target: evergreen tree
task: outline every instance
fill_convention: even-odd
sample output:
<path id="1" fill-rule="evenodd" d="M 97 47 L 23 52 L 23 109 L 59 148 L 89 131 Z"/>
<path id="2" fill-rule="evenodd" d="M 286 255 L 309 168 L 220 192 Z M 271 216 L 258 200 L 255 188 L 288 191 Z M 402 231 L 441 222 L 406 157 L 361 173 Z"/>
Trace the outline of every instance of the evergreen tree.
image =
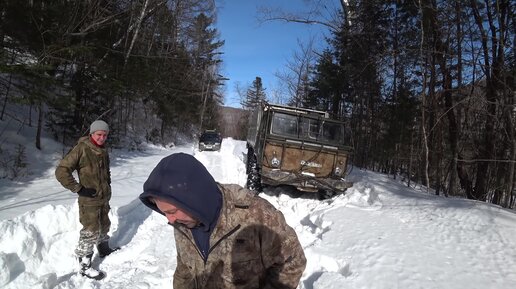
<path id="1" fill-rule="evenodd" d="M 217 107 L 223 103 L 223 96 L 219 93 L 218 88 L 221 85 L 219 73 L 221 60 L 219 56 L 220 50 L 224 43 L 224 41 L 219 40 L 219 34 L 216 28 L 213 27 L 215 23 L 214 17 L 201 13 L 194 20 L 193 26 L 189 33 L 191 40 L 193 59 L 196 70 L 197 77 L 195 77 L 199 91 L 199 116 L 200 120 L 199 125 L 200 130 L 204 126 L 212 128 L 218 123 L 218 111 Z"/>
<path id="2" fill-rule="evenodd" d="M 334 53 L 328 49 L 325 49 L 318 60 L 311 85 L 311 90 L 307 98 L 304 99 L 303 106 L 304 107 L 316 109 L 324 111 L 334 111 L 339 109 L 334 109 L 334 103 L 339 107 L 342 93 L 341 89 L 345 80 L 344 76 L 339 76 L 339 68 L 335 61 Z"/>
<path id="3" fill-rule="evenodd" d="M 247 89 L 245 99 L 241 104 L 243 108 L 247 110 L 251 110 L 258 106 L 262 103 L 266 101 L 266 96 L 265 89 L 263 86 L 261 77 L 256 77 L 251 86 Z"/>

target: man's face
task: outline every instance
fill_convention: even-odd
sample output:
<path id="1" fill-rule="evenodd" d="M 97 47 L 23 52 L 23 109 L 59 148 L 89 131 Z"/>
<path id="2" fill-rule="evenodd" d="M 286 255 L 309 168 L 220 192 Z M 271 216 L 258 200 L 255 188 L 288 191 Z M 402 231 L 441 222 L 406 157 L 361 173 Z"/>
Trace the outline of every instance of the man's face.
<path id="1" fill-rule="evenodd" d="M 170 223 L 177 223 L 185 226 L 191 229 L 196 227 L 200 223 L 183 211 L 172 204 L 165 201 L 160 200 L 156 198 L 153 198 L 159 210 L 164 213 Z"/>
<path id="2" fill-rule="evenodd" d="M 92 134 L 91 135 L 92 139 L 99 145 L 101 146 L 104 145 L 105 141 L 107 140 L 108 132 L 107 132 L 103 130 L 99 130 L 97 131 L 96 131 Z"/>

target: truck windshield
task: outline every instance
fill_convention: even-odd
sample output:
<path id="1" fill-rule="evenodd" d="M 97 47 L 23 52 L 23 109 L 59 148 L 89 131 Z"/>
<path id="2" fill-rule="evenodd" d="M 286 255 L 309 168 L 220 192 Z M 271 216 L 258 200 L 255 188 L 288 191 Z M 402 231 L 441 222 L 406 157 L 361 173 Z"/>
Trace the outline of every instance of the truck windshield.
<path id="1" fill-rule="evenodd" d="M 200 138 L 200 142 L 206 142 L 213 141 L 218 142 L 220 139 L 220 137 L 218 133 L 203 133 Z"/>
<path id="2" fill-rule="evenodd" d="M 332 143 L 337 144 L 343 144 L 344 140 L 344 124 L 342 123 L 329 121 L 322 119 L 317 119 L 275 112 L 272 119 L 271 131 L 273 134 L 318 142 Z"/>

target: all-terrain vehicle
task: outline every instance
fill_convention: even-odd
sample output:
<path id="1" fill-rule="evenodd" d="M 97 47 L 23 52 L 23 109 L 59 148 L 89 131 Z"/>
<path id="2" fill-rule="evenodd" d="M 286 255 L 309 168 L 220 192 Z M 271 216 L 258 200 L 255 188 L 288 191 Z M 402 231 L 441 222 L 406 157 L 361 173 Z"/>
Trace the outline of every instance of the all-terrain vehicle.
<path id="1" fill-rule="evenodd" d="M 344 122 L 329 118 L 329 113 L 307 109 L 263 103 L 254 110 L 250 117 L 247 138 L 247 188 L 260 192 L 263 184 L 274 186 L 283 185 L 291 185 L 301 191 L 316 192 L 322 197 L 326 197 L 343 192 L 353 184 L 344 179 L 347 173 L 348 161 L 353 152 L 350 142 L 348 133 Z"/>

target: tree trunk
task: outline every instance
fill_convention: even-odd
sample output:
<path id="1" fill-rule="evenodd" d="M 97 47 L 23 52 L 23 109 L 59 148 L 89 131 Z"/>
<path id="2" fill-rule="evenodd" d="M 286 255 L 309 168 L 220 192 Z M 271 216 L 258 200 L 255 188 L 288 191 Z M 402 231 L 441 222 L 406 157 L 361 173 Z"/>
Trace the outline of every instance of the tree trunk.
<path id="1" fill-rule="evenodd" d="M 134 34 L 130 44 L 130 46 L 127 51 L 124 61 L 124 66 L 127 64 L 129 56 L 130 56 L 132 50 L 138 36 L 139 31 L 141 26 L 141 24 L 145 15 L 148 4 L 148 0 L 145 0 L 144 4 L 139 17 L 138 17 Z"/>
<path id="2" fill-rule="evenodd" d="M 4 101 L 2 106 L 2 110 L 0 114 L 0 120 L 3 120 L 7 103 L 8 103 L 9 96 L 12 83 L 12 73 L 9 73 L 9 78 L 6 89 Z M 16 58 L 16 53 L 14 50 L 11 55 L 11 60 L 10 64 L 12 64 L 15 62 Z"/>
<path id="3" fill-rule="evenodd" d="M 479 162 L 477 172 L 474 194 L 475 199 L 484 200 L 489 192 L 489 180 L 492 164 L 495 160 L 496 152 L 497 133 L 495 124 L 501 120 L 496 119 L 500 101 L 499 96 L 504 88 L 502 80 L 504 76 L 505 55 L 504 48 L 506 44 L 508 34 L 506 32 L 508 20 L 512 18 L 508 16 L 512 8 L 508 1 L 496 1 L 496 3 L 485 1 L 484 11 L 481 14 L 476 0 L 470 0 L 470 5 L 476 25 L 481 37 L 481 49 L 484 62 L 482 68 L 485 72 L 485 80 L 486 86 L 485 95 L 487 110 L 484 126 L 485 130 L 484 138 L 480 153 L 480 158 L 484 160 Z"/>
<path id="4" fill-rule="evenodd" d="M 407 185 L 409 188 L 411 184 L 412 172 L 413 154 L 413 137 L 411 133 L 410 147 L 410 151 L 409 160 L 407 171 L 407 176 L 408 180 Z"/>
<path id="5" fill-rule="evenodd" d="M 40 102 L 38 106 L 37 105 L 38 113 L 37 129 L 36 136 L 36 148 L 39 150 L 41 150 L 41 138 L 43 122 L 43 104 Z"/>
<path id="6" fill-rule="evenodd" d="M 10 90 L 12 83 L 12 74 L 9 74 L 9 79 L 7 85 L 7 87 L 5 93 L 4 101 L 2 105 L 2 110 L 0 114 L 0 120 L 4 120 L 4 116 L 6 108 L 8 101 Z"/>
<path id="7" fill-rule="evenodd" d="M 516 106 L 516 94 L 509 89 L 506 93 L 506 104 L 504 114 L 505 112 L 505 126 L 508 133 L 509 152 L 509 159 L 508 168 L 506 172 L 506 181 L 504 187 L 504 196 L 501 205 L 506 208 L 511 208 L 511 200 L 513 197 L 513 192 L 515 188 L 515 173 L 516 151 L 516 145 L 515 132 L 514 121 L 516 118 L 516 112 L 510 108 Z"/>
<path id="8" fill-rule="evenodd" d="M 451 165 L 449 181 L 446 194 L 454 196 L 457 194 L 455 190 L 456 186 L 458 150 L 458 141 L 460 133 L 459 130 L 459 125 L 456 119 L 453 102 L 451 95 L 449 95 L 445 100 L 445 106 L 447 111 L 449 140 L 451 155 Z M 462 43 L 461 2 L 457 1 L 455 5 L 455 17 L 457 29 L 457 92 L 462 88 Z"/>

